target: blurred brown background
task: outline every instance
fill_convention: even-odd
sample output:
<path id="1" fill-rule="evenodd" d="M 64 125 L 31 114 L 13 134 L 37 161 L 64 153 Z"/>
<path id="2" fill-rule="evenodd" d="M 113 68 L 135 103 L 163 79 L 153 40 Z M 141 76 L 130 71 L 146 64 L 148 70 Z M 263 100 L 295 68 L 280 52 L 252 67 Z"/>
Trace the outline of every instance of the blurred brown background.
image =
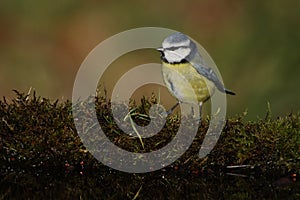
<path id="1" fill-rule="evenodd" d="M 300 111 L 300 96 L 298 87 L 300 86 L 300 58 L 299 54 L 300 40 L 300 0 L 275 0 L 271 2 L 256 0 L 233 0 L 221 1 L 217 0 L 193 1 L 148 1 L 144 0 L 125 2 L 127 1 L 112 2 L 68 0 L 60 1 L 29 1 L 5 0 L 0 2 L 0 96 L 14 97 L 13 88 L 23 92 L 28 91 L 31 86 L 38 94 L 51 99 L 70 99 L 75 75 L 81 63 L 90 51 L 103 40 L 122 31 L 137 27 L 152 26 L 170 28 L 183 32 L 198 41 L 209 53 L 219 68 L 226 86 L 236 92 L 238 96 L 228 97 L 228 114 L 233 115 L 248 110 L 248 118 L 254 119 L 258 116 L 263 117 L 266 112 L 268 100 L 271 105 L 272 111 L 275 116 Z M 155 52 L 144 51 L 131 54 L 115 62 L 121 67 L 111 69 L 112 73 L 118 68 L 119 74 L 115 78 L 107 72 L 107 76 L 115 80 L 125 71 L 138 64 L 150 62 L 159 62 L 159 55 Z M 139 93 L 149 95 L 152 91 L 143 91 Z"/>

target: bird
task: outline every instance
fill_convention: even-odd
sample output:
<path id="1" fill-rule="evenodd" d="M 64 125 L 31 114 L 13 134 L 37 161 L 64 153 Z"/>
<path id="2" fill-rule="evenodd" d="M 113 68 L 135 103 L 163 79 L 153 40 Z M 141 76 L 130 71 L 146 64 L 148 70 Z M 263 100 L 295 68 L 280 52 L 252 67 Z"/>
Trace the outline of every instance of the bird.
<path id="1" fill-rule="evenodd" d="M 210 97 L 214 94 L 216 89 L 226 94 L 235 95 L 235 93 L 225 88 L 223 84 L 219 79 L 211 67 L 209 67 L 198 50 L 197 45 L 186 35 L 180 32 L 177 32 L 170 35 L 163 40 L 161 47 L 157 48 L 157 51 L 159 51 L 162 64 L 162 74 L 164 83 L 169 91 L 178 101 L 167 113 L 168 115 L 172 113 L 175 108 L 181 103 L 194 103 L 196 94 L 196 99 L 199 104 L 200 115 L 201 117 L 202 107 L 203 103 L 210 99 Z"/>

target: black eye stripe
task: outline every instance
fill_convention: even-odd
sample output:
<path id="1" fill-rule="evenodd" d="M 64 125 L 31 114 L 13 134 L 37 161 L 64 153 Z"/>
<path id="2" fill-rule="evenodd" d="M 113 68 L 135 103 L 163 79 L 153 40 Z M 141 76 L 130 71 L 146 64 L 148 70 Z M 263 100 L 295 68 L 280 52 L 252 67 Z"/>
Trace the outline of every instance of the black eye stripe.
<path id="1" fill-rule="evenodd" d="M 170 48 L 166 48 L 166 50 L 174 51 L 175 50 L 179 49 L 181 47 L 168 47 Z"/>
<path id="2" fill-rule="evenodd" d="M 167 50 L 174 51 L 181 48 L 190 48 L 186 46 L 179 46 L 177 47 L 169 47 L 164 49 Z"/>

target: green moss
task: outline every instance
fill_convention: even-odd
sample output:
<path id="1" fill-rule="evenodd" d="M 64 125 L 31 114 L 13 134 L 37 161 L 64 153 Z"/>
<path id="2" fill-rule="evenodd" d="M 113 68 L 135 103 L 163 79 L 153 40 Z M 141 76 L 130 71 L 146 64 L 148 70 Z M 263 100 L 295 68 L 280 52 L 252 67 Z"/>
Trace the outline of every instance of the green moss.
<path id="1" fill-rule="evenodd" d="M 8 103 L 4 98 L 0 103 L 0 117 L 1 141 L 3 148 L 1 159 L 1 163 L 6 167 L 8 163 L 15 162 L 19 162 L 21 167 L 41 167 L 46 165 L 57 166 L 62 166 L 67 162 L 73 164 L 78 163 L 83 160 L 92 165 L 101 166 L 86 150 L 76 132 L 71 111 L 72 106 L 70 101 L 62 102 L 51 102 L 50 100 L 32 95 L 23 94 L 16 91 L 17 97 Z M 272 118 L 268 110 L 266 118 L 255 121 L 245 121 L 242 115 L 230 118 L 226 122 L 224 129 L 218 142 L 211 153 L 202 161 L 196 156 L 208 126 L 209 119 L 202 120 L 197 136 L 190 148 L 176 163 L 180 165 L 192 165 L 200 167 L 204 167 L 212 165 L 218 166 L 237 165 L 247 164 L 264 168 L 284 167 L 288 169 L 300 169 L 300 117 L 299 113 L 276 118 Z M 159 149 L 168 143 L 176 133 L 178 129 L 180 121 L 178 115 L 174 114 L 168 118 L 166 124 L 159 134 L 147 139 L 143 139 L 143 144 L 139 138 L 133 138 L 123 133 L 115 123 L 111 114 L 110 103 L 103 98 L 98 98 L 96 106 L 100 124 L 103 130 L 114 143 L 127 150 L 134 152 L 147 152 Z M 140 125 L 148 125 L 150 118 L 146 115 L 153 104 L 157 103 L 154 97 L 149 100 L 143 98 L 138 106 L 136 102 L 131 102 L 131 115 L 135 122 Z M 125 109 L 121 105 L 118 109 Z"/>
<path id="2" fill-rule="evenodd" d="M 282 185 L 287 180 L 291 182 L 290 178 L 278 179 L 288 171 L 299 175 L 300 163 L 300 113 L 291 114 L 281 117 L 273 118 L 269 108 L 265 118 L 254 121 L 244 121 L 244 115 L 240 115 L 227 119 L 226 124 L 217 144 L 209 155 L 203 159 L 198 159 L 198 153 L 209 123 L 209 117 L 203 119 L 199 128 L 198 133 L 189 149 L 176 161 L 164 169 L 146 174 L 128 174 L 110 169 L 97 161 L 85 148 L 76 132 L 71 111 L 72 105 L 70 101 L 60 102 L 38 97 L 34 93 L 30 95 L 16 92 L 16 97 L 9 102 L 4 98 L 0 103 L 0 129 L 1 139 L 0 174 L 1 180 L 0 184 L 1 192 L 0 198 L 18 198 L 19 193 L 25 198 L 36 198 L 42 195 L 46 198 L 81 198 L 96 199 L 100 197 L 113 199 L 141 197 L 147 199 L 148 194 L 152 194 L 158 198 L 162 198 L 167 194 L 173 198 L 223 198 L 227 197 L 246 198 L 264 198 L 271 193 L 274 198 L 291 194 L 295 197 L 300 197 L 297 184 L 277 189 L 277 185 Z M 180 124 L 180 120 L 177 114 L 170 116 L 160 133 L 147 139 L 133 138 L 123 133 L 115 123 L 111 114 L 110 103 L 104 98 L 98 98 L 96 105 L 97 114 L 100 125 L 108 138 L 117 145 L 129 151 L 136 152 L 147 152 L 162 148 L 175 136 Z M 138 125 L 147 125 L 150 120 L 147 114 L 152 104 L 157 103 L 155 98 L 148 99 L 143 98 L 140 103 L 130 102 L 131 116 Z M 237 177 L 226 178 L 224 174 L 231 170 L 225 167 L 233 165 L 248 165 L 252 166 L 241 173 L 249 177 L 256 176 L 259 181 Z M 86 118 L 86 131 L 93 127 Z M 89 106 L 79 103 L 73 106 Z M 125 109 L 120 104 L 116 109 Z M 267 180 L 271 176 L 271 185 Z"/>

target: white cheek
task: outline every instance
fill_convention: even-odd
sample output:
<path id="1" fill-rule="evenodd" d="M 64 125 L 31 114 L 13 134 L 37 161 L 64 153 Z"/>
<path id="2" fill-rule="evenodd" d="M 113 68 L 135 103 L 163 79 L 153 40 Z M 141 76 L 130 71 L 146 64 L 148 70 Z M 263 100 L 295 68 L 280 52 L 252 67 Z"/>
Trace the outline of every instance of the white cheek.
<path id="1" fill-rule="evenodd" d="M 180 62 L 182 60 L 181 56 L 178 56 L 180 55 L 173 53 L 175 52 L 169 51 L 165 51 L 164 54 L 165 54 L 165 58 L 170 62 Z"/>
<path id="2" fill-rule="evenodd" d="M 175 49 L 175 54 L 177 54 L 181 56 L 182 58 L 182 59 L 186 57 L 190 54 L 191 51 L 190 48 L 180 48 L 176 50 Z"/>
<path id="3" fill-rule="evenodd" d="M 179 62 L 186 58 L 189 54 L 192 51 L 188 48 L 180 48 L 174 51 L 166 51 L 164 52 L 165 56 L 166 59 L 170 62 Z"/>

